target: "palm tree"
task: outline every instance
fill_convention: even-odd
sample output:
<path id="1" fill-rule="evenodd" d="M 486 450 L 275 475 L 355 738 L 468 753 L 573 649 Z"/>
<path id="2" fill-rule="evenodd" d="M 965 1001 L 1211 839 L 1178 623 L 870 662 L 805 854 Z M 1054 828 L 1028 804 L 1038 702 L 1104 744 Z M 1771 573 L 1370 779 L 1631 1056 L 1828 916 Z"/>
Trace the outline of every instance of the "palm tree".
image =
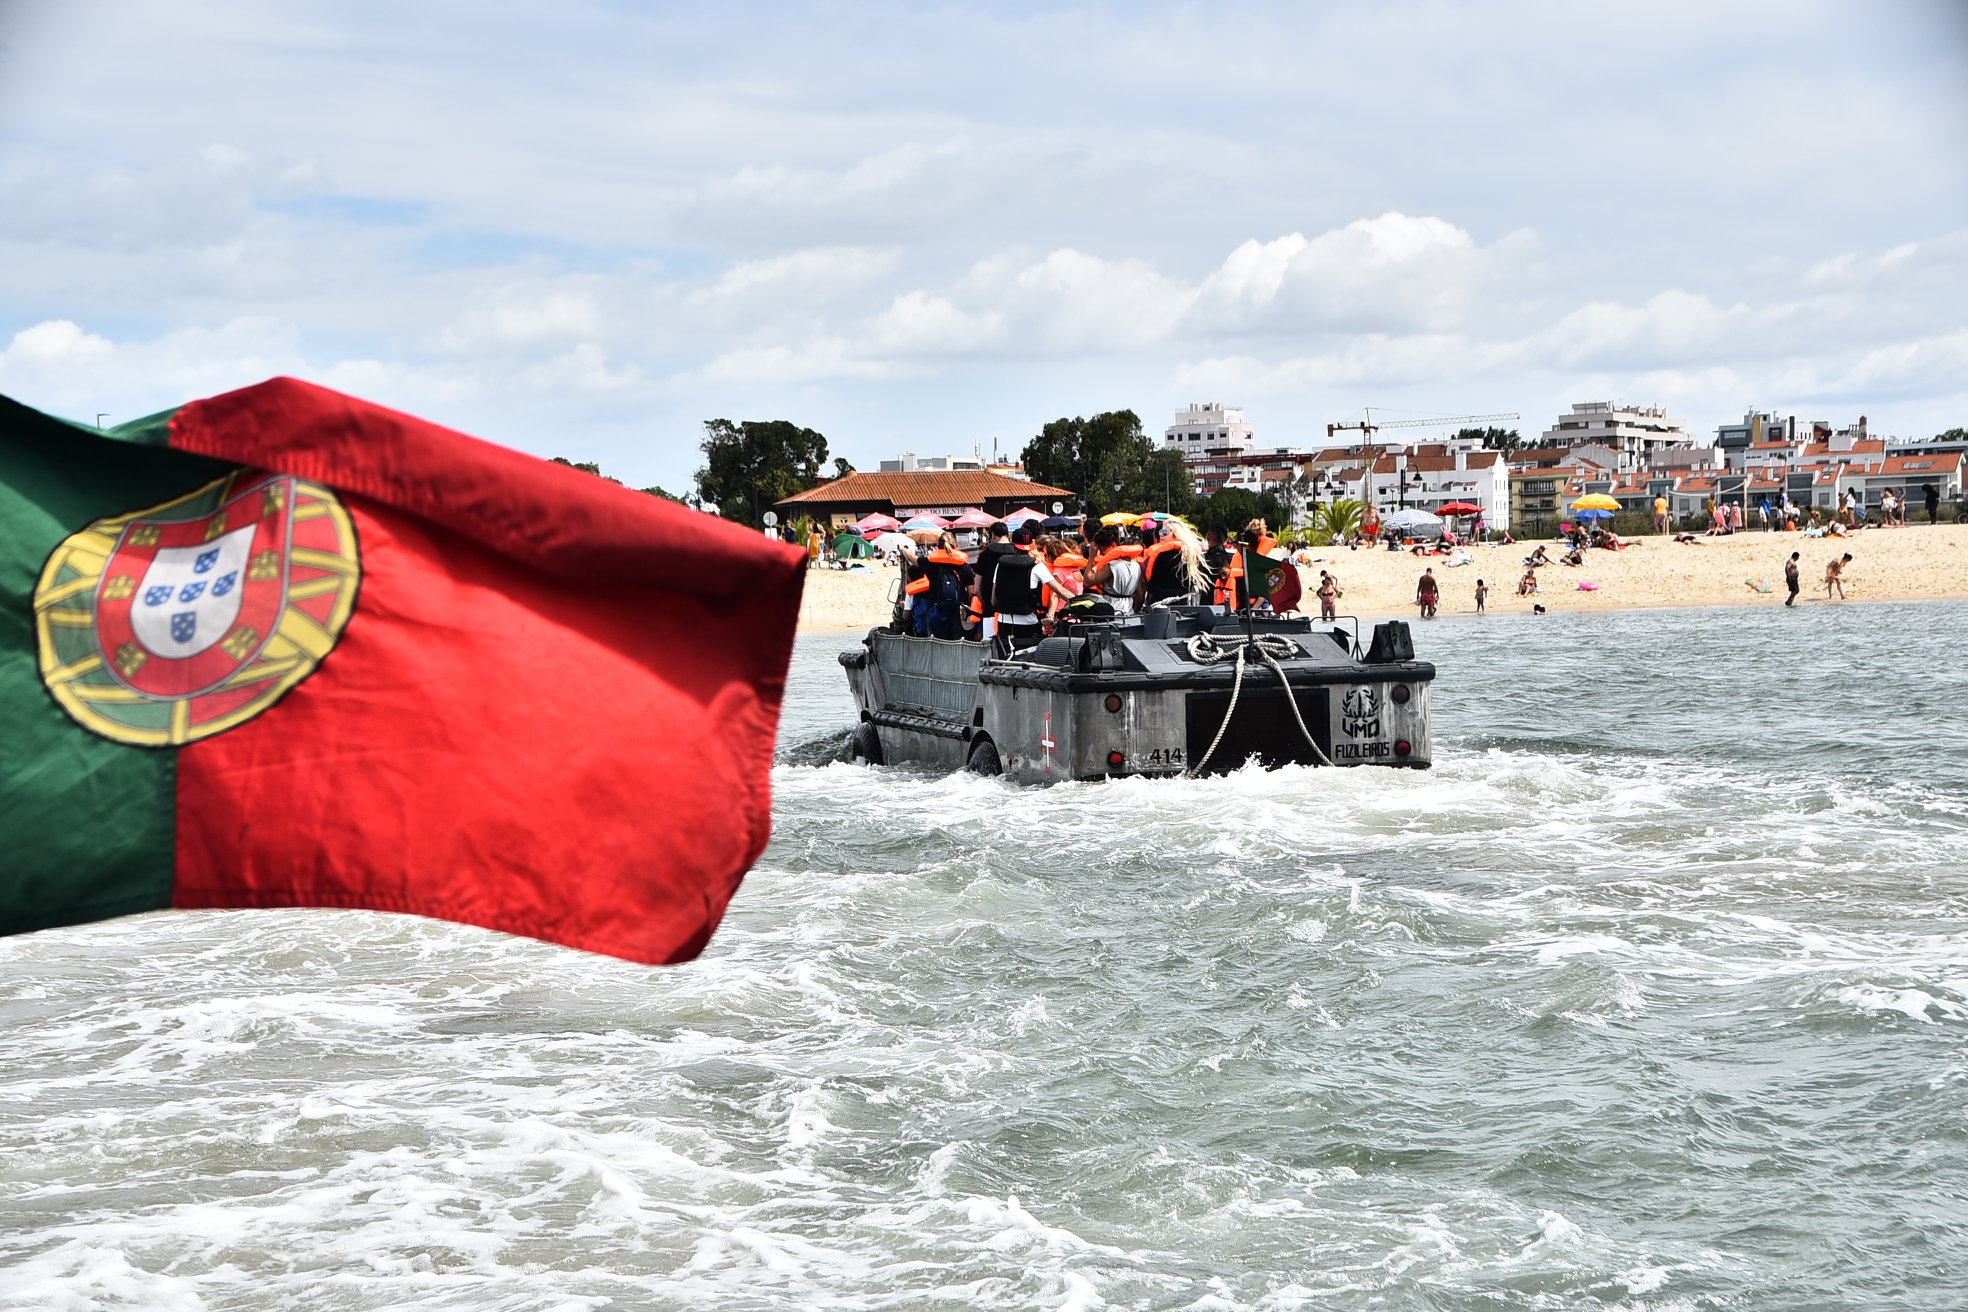
<path id="1" fill-rule="evenodd" d="M 1338 543 L 1358 532 L 1363 519 L 1364 507 L 1360 500 L 1344 499 L 1319 505 L 1312 517 L 1311 544 L 1323 546 Z"/>

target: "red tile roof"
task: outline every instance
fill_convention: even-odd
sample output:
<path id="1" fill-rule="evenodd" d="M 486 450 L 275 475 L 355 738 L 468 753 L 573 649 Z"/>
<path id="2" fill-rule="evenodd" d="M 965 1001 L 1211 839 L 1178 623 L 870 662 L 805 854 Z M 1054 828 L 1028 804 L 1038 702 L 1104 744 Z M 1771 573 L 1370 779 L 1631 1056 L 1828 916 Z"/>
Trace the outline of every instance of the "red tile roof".
<path id="1" fill-rule="evenodd" d="M 1877 472 L 1883 474 L 1902 474 L 1907 473 L 1946 474 L 1954 472 L 1961 466 L 1964 456 L 1960 451 L 1951 453 L 1920 455 L 1895 455 L 1887 456 Z"/>
<path id="2" fill-rule="evenodd" d="M 1885 449 L 1884 439 L 1857 439 L 1846 450 L 1833 450 L 1829 441 L 1817 441 L 1806 445 L 1800 453 L 1801 458 L 1871 454 L 1883 454 Z"/>

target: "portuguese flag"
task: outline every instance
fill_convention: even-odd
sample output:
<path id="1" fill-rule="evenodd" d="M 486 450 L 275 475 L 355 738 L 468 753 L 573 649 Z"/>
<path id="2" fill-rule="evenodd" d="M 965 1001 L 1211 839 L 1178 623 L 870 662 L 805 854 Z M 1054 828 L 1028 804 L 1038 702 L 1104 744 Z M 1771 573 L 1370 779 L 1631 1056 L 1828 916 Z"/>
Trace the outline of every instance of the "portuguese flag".
<path id="1" fill-rule="evenodd" d="M 706 515 L 296 380 L 277 379 L 101 433 L 0 399 L 0 934 L 165 908 L 344 907 L 435 916 L 649 963 L 685 961 L 700 953 L 769 833 L 769 765 L 804 573 L 801 553 Z"/>

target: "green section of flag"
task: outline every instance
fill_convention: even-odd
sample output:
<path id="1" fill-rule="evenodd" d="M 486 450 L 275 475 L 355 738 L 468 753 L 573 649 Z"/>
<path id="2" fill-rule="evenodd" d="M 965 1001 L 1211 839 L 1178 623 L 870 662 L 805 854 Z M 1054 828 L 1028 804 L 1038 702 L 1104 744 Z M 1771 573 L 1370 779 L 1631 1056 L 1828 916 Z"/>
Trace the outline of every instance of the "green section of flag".
<path id="1" fill-rule="evenodd" d="M 1246 547 L 1243 551 L 1245 574 L 1245 588 L 1251 600 L 1267 599 L 1272 595 L 1277 577 L 1282 568 L 1281 563 L 1260 553 L 1254 549 Z"/>
<path id="2" fill-rule="evenodd" d="M 139 510 L 190 492 L 227 472 L 228 464 L 167 449 L 169 413 L 103 432 L 65 423 L 0 397 L 0 852 L 0 933 L 18 932 L 168 906 L 171 901 L 175 823 L 175 753 L 114 743 L 90 733 L 58 707 L 41 682 L 32 596 L 43 565 L 63 539 L 98 519 Z"/>

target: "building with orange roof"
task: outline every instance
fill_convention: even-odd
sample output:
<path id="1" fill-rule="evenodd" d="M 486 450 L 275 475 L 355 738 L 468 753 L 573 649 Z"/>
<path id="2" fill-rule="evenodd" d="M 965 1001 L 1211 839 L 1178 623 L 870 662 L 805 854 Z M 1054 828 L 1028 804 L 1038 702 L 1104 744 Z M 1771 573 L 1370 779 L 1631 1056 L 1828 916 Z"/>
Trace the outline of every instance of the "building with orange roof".
<path id="1" fill-rule="evenodd" d="M 1069 514 L 1077 507 L 1077 494 L 1068 490 L 982 470 L 853 472 L 773 503 L 781 515 L 811 515 L 838 528 L 876 511 L 903 519 L 922 512 L 951 518 L 974 506 L 997 516 L 1029 504 L 1047 510 L 1057 501 Z"/>

